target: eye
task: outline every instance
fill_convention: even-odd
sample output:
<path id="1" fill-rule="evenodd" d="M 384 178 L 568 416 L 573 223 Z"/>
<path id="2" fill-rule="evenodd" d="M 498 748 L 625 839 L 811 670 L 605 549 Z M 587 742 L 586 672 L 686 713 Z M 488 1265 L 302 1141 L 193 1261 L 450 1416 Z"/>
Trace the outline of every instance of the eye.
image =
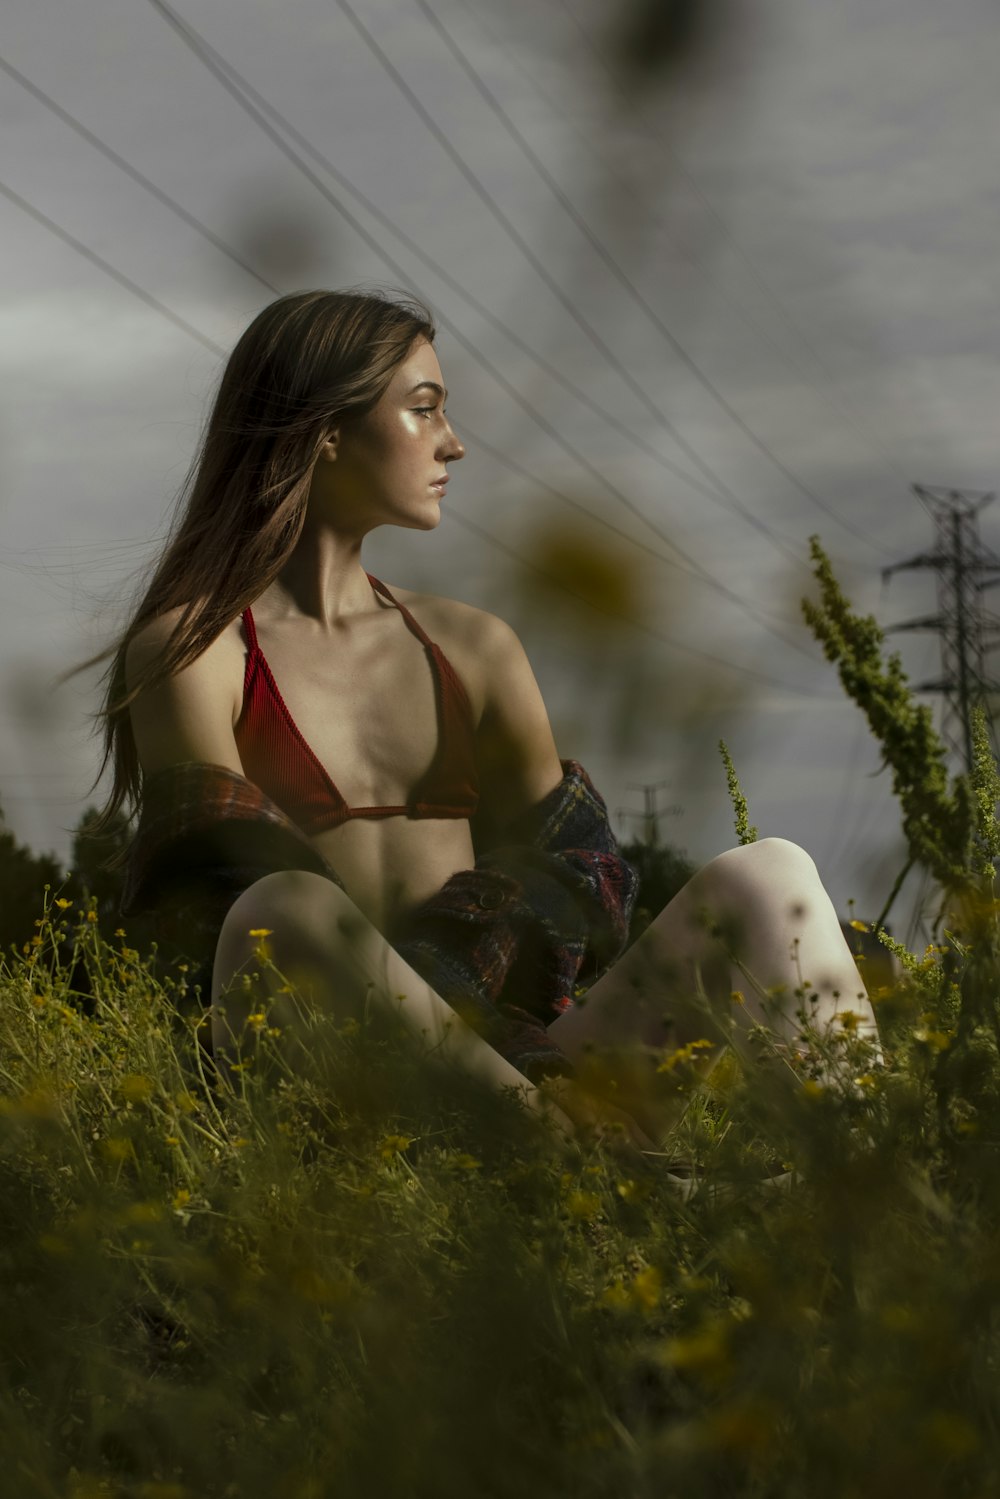
<path id="1" fill-rule="evenodd" d="M 434 406 L 426 407 L 412 408 L 416 413 L 428 417 L 438 409 Z"/>

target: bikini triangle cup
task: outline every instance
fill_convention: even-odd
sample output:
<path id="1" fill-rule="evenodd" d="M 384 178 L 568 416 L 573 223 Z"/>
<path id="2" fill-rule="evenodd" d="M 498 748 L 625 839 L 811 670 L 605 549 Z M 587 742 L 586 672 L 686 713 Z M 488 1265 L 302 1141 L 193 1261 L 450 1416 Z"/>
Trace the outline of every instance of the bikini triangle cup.
<path id="1" fill-rule="evenodd" d="M 432 641 L 411 614 L 378 579 L 368 575 L 372 588 L 399 611 L 407 628 L 424 645 L 434 676 L 438 722 L 438 743 L 433 762 L 405 805 L 350 807 L 294 722 L 258 643 L 251 608 L 242 615 L 248 646 L 242 711 L 234 732 L 245 774 L 310 835 L 358 818 L 471 818 L 478 804 L 478 780 L 475 757 L 475 736 L 471 708 L 463 684 L 442 650 Z"/>

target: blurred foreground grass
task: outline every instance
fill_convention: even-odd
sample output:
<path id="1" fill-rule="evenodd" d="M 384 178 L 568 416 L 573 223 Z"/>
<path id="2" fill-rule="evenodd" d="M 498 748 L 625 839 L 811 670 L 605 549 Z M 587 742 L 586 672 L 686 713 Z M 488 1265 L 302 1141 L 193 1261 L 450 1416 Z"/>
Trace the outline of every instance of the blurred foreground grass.
<path id="1" fill-rule="evenodd" d="M 986 1495 L 997 1492 L 997 1294 L 1000 1289 L 1000 1072 L 995 1035 L 983 1024 L 958 1040 L 958 991 L 943 947 L 909 963 L 897 988 L 876 995 L 888 1066 L 878 1070 L 847 1026 L 838 1042 L 846 1083 L 775 1089 L 767 1071 L 727 1064 L 688 1080 L 693 1099 L 668 1155 L 644 1168 L 600 1144 L 565 1145 L 552 1126 L 415 1051 L 404 1030 L 385 1019 L 343 1026 L 314 1016 L 308 1066 L 282 1072 L 264 1015 L 251 1018 L 243 1065 L 220 1084 L 202 1058 L 182 971 L 156 977 L 157 960 L 104 940 L 85 909 L 47 911 L 34 945 L 0 969 L 0 1284 L 2 1492 L 14 1496 L 254 1496 L 435 1496 L 885 1495 Z M 662 1168 L 674 1155 L 697 1159 L 706 1177 L 687 1201 L 670 1184 Z M 777 1159 L 795 1172 L 787 1190 L 761 1182 L 760 1163 Z M 87 972 L 89 997 L 69 988 Z"/>
<path id="2" fill-rule="evenodd" d="M 883 748 L 912 858 L 932 871 L 943 894 L 938 941 L 918 956 L 892 943 L 901 977 L 873 994 L 886 1062 L 878 1067 L 846 1016 L 835 1038 L 814 1037 L 799 1079 L 775 1064 L 767 1031 L 756 1033 L 760 1065 L 724 1059 L 708 1072 L 697 1048 L 653 1060 L 691 1099 L 662 1155 L 630 1156 L 596 1140 L 565 1143 L 552 1124 L 425 1054 L 391 1012 L 340 1025 L 330 1015 L 307 1016 L 308 1044 L 291 1071 L 266 1012 L 250 1015 L 240 1062 L 216 1077 L 199 1041 L 201 1006 L 182 969 L 101 935 L 97 909 L 59 898 L 42 913 L 35 937 L 0 966 L 0 1493 L 13 1499 L 371 1499 L 501 1499 L 878 1498 L 985 1499 L 999 1493 L 1000 1121 L 1000 902 L 995 898 L 1000 780 L 980 715 L 971 774 L 951 779 L 927 709 L 915 703 L 873 620 L 853 615 L 817 542 L 813 550 L 821 598 L 806 615 Z M 680 1194 L 665 1168 L 682 1158 L 702 1168 L 689 1195 Z M 761 1175 L 776 1163 L 791 1175 L 783 1188 Z M 799 999 L 808 1038 L 809 989 Z"/>

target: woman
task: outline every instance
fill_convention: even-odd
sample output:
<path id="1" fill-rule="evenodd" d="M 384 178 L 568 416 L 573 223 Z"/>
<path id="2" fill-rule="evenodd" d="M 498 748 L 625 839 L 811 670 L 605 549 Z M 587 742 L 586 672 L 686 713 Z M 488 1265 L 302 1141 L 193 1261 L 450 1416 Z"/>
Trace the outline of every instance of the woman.
<path id="1" fill-rule="evenodd" d="M 511 628 L 463 603 L 386 586 L 363 570 L 363 539 L 381 524 L 428 531 L 438 525 L 446 483 L 465 449 L 448 419 L 431 318 L 422 307 L 374 295 L 316 292 L 285 296 L 261 312 L 240 340 L 224 372 L 182 515 L 110 669 L 104 727 L 115 778 L 109 813 L 130 797 L 142 811 L 128 871 L 125 911 L 153 906 L 210 965 L 214 1044 L 237 1044 L 251 1006 L 269 1000 L 279 1027 L 295 1025 L 289 999 L 265 969 L 251 995 L 233 980 L 257 969 L 260 932 L 266 932 L 275 967 L 315 1000 L 347 1016 L 369 997 L 396 1008 L 410 1027 L 494 1087 L 517 1086 L 530 1107 L 546 1109 L 563 1128 L 609 1124 L 646 1149 L 669 1122 L 647 1086 L 654 1057 L 705 1037 L 704 982 L 714 1003 L 738 1014 L 738 1045 L 762 1008 L 752 985 L 786 988 L 777 1025 L 794 1045 L 796 992 L 807 981 L 818 1021 L 849 1005 L 873 1036 L 874 1017 L 828 898 L 807 855 L 776 838 L 726 852 L 703 869 L 621 959 L 635 879 L 616 851 L 603 803 L 576 762 L 561 762 L 529 661 Z M 591 979 L 585 1003 L 570 1000 L 575 984 Z"/>

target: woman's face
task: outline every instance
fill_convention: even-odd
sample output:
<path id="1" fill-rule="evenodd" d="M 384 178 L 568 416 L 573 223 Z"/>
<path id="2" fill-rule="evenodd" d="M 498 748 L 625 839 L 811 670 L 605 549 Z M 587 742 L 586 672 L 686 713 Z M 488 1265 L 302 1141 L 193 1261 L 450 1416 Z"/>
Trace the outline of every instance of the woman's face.
<path id="1" fill-rule="evenodd" d="M 438 360 L 432 345 L 420 337 L 396 370 L 388 388 L 374 409 L 363 417 L 345 420 L 321 451 L 314 475 L 311 501 L 318 501 L 337 527 L 363 533 L 382 523 L 420 529 L 433 529 L 438 523 L 449 463 L 464 456 L 465 450 L 444 413 L 446 393 Z"/>

